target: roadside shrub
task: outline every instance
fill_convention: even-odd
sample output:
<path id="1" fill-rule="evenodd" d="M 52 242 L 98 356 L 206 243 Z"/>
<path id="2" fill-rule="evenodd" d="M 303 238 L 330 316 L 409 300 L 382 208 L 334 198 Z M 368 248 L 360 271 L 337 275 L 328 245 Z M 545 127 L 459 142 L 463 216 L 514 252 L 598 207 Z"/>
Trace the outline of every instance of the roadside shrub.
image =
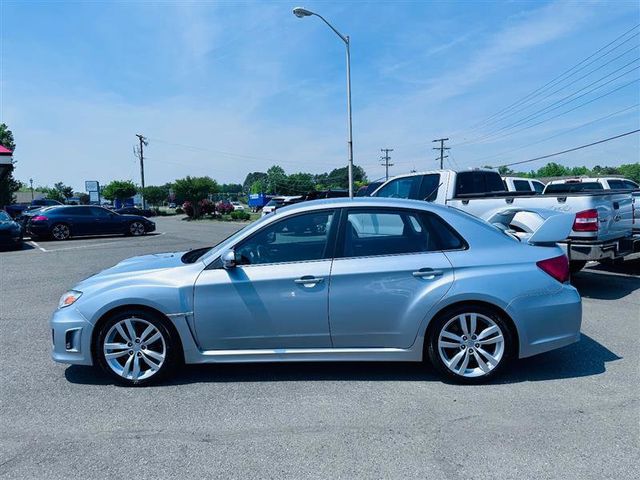
<path id="1" fill-rule="evenodd" d="M 242 211 L 233 211 L 230 213 L 230 217 L 234 220 L 248 220 L 250 219 L 250 215 L 248 212 Z"/>
<path id="2" fill-rule="evenodd" d="M 221 201 L 216 205 L 216 211 L 222 215 L 224 215 L 229 214 L 233 212 L 233 207 L 229 202 Z"/>
<path id="3" fill-rule="evenodd" d="M 214 203 L 207 199 L 203 199 L 198 202 L 199 209 L 201 215 L 205 215 L 209 214 L 211 215 L 215 214 L 216 210 Z"/>
<path id="4" fill-rule="evenodd" d="M 194 213 L 194 208 L 192 203 L 188 201 L 185 201 L 182 206 L 182 209 L 185 214 L 189 217 L 193 217 L 195 212 Z"/>

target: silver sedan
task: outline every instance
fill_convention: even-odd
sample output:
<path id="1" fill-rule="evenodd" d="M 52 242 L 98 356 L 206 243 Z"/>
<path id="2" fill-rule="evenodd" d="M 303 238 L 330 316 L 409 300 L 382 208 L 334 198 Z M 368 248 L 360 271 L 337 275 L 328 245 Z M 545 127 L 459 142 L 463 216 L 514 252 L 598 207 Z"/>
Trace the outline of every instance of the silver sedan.
<path id="1" fill-rule="evenodd" d="M 412 200 L 364 198 L 312 201 L 286 207 L 251 224 L 213 248 L 130 258 L 82 282 L 63 295 L 50 323 L 53 339 L 53 360 L 66 363 L 99 366 L 115 380 L 130 385 L 145 385 L 163 378 L 182 363 L 309 361 L 429 361 L 446 377 L 469 384 L 488 380 L 516 358 L 528 357 L 579 341 L 582 299 L 569 283 L 568 260 L 552 240 L 564 238 L 573 221 L 554 216 L 527 240 L 453 208 Z"/>

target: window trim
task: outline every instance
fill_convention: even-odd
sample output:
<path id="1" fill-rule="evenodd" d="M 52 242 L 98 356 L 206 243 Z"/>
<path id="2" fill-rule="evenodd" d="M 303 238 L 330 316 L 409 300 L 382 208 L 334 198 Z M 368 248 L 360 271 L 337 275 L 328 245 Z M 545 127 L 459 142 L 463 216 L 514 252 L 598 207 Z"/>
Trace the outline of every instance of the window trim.
<path id="1" fill-rule="evenodd" d="M 408 255 L 418 255 L 469 250 L 469 245 L 462 235 L 461 235 L 445 220 L 439 215 L 431 211 L 412 208 L 370 206 L 372 207 L 346 207 L 341 209 L 340 221 L 334 251 L 334 260 L 375 258 L 386 257 L 392 257 Z M 397 213 L 398 212 L 415 213 L 417 216 L 424 215 L 432 216 L 442 223 L 461 243 L 461 248 L 451 249 L 444 249 L 416 252 L 392 253 L 362 256 L 344 256 L 344 243 L 346 231 L 346 223 L 350 212 L 369 211 L 376 210 L 380 212 L 388 211 Z"/>
<path id="2" fill-rule="evenodd" d="M 323 258 L 311 260 L 300 260 L 284 262 L 274 262 L 266 263 L 237 265 L 236 268 L 256 267 L 280 265 L 286 265 L 326 261 L 334 258 L 335 249 L 336 245 L 335 238 L 336 237 L 340 219 L 340 209 L 336 208 L 329 208 L 325 209 L 311 210 L 292 214 L 273 221 L 246 237 L 241 239 L 231 247 L 234 251 L 243 244 L 261 233 L 266 229 L 282 221 L 309 214 L 328 213 L 333 212 L 333 218 L 327 235 L 327 239 Z M 218 269 L 223 268 L 221 262 L 214 267 L 210 269 Z M 217 264 L 220 257 L 219 257 L 209 265 Z"/>

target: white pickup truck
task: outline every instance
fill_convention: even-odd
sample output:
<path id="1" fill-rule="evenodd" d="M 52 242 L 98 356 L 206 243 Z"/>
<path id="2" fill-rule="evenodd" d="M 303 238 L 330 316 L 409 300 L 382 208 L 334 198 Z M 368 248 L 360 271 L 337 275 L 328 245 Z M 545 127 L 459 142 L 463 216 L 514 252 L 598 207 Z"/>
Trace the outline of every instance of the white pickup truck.
<path id="1" fill-rule="evenodd" d="M 575 191 L 573 192 L 588 190 L 606 190 L 629 191 L 632 197 L 633 224 L 633 232 L 640 234 L 640 185 L 633 181 L 625 178 L 615 177 L 579 177 L 575 178 L 570 178 L 555 180 L 548 183 L 546 193 L 556 193 L 560 191 Z"/>
<path id="2" fill-rule="evenodd" d="M 484 219 L 495 217 L 501 211 L 517 209 L 530 214 L 520 217 L 532 219 L 532 213 L 552 210 L 562 213 L 570 213 L 575 215 L 574 225 L 569 237 L 562 244 L 571 262 L 572 270 L 576 271 L 592 260 L 602 261 L 618 259 L 640 251 L 640 235 L 634 236 L 632 230 L 633 217 L 632 196 L 630 192 L 608 191 L 590 191 L 584 192 L 535 195 L 530 192 L 507 192 L 503 181 L 498 172 L 491 170 L 471 170 L 467 171 L 438 170 L 399 176 L 390 179 L 373 192 L 372 196 L 405 198 L 429 201 L 452 206 Z M 509 225 L 516 230 L 527 231 L 527 225 L 521 222 Z M 529 232 L 538 227 L 531 225 Z"/>

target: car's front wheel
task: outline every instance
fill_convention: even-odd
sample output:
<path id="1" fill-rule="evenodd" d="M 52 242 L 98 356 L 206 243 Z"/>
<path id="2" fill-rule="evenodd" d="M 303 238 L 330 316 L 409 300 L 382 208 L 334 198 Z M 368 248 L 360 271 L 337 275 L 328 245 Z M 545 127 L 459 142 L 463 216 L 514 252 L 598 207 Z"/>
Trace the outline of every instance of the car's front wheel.
<path id="1" fill-rule="evenodd" d="M 129 231 L 128 233 L 133 236 L 139 236 L 144 235 L 146 231 L 144 226 L 142 222 L 137 221 L 133 222 L 129 225 Z"/>
<path id="2" fill-rule="evenodd" d="M 71 237 L 71 232 L 69 226 L 65 224 L 59 223 L 53 225 L 51 229 L 51 237 L 56 240 L 66 240 Z"/>
<path id="3" fill-rule="evenodd" d="M 480 383 L 488 380 L 502 370 L 511 358 L 514 345 L 511 330 L 504 318 L 491 309 L 482 306 L 471 305 L 460 307 L 446 312 L 435 319 L 428 342 L 428 354 L 432 363 L 441 373 L 458 382 L 465 383 Z"/>
<path id="4" fill-rule="evenodd" d="M 176 344 L 164 321 L 148 312 L 139 310 L 130 310 L 116 314 L 102 324 L 94 342 L 94 354 L 97 362 L 102 369 L 117 382 L 132 386 L 143 386 L 158 381 L 167 375 L 177 363 Z"/>

